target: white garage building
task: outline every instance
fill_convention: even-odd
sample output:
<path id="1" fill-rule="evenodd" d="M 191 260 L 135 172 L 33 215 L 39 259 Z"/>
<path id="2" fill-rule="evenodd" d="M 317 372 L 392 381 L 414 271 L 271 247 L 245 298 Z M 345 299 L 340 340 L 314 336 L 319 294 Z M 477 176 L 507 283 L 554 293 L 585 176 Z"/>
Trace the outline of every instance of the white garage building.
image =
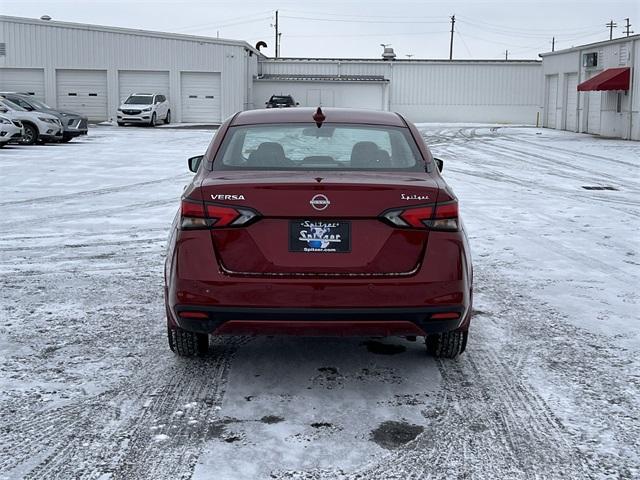
<path id="1" fill-rule="evenodd" d="M 544 104 L 543 125 L 546 127 L 627 139 L 640 140 L 640 75 L 633 73 L 640 64 L 640 34 L 608 41 L 595 43 L 564 50 L 542 54 L 544 78 Z"/>
<path id="2" fill-rule="evenodd" d="M 498 60 L 458 60 L 454 61 L 432 60 L 322 59 L 280 58 L 261 60 L 254 90 L 254 104 L 262 106 L 271 93 L 292 95 L 301 105 L 314 106 L 320 104 L 326 106 L 379 109 L 399 112 L 414 122 L 462 122 L 535 123 L 537 114 L 540 110 L 542 96 L 540 62 L 525 60 L 502 61 Z"/>
<path id="3" fill-rule="evenodd" d="M 245 42 L 239 41 L 61 22 L 9 17 L 0 17 L 0 91 L 27 91 L 51 105 L 87 114 L 90 120 L 99 121 L 115 118 L 119 103 L 131 93 L 160 93 L 169 98 L 173 117 L 176 121 L 217 123 L 238 110 L 252 108 L 252 94 L 253 79 L 256 75 L 258 51 Z"/>
<path id="4" fill-rule="evenodd" d="M 396 111 L 417 122 L 488 122 L 533 124 L 541 111 L 543 98 L 542 63 L 538 61 L 461 60 L 315 59 L 266 58 L 246 42 L 231 40 L 33 19 L 0 16 L 0 91 L 27 91 L 55 106 L 84 113 L 93 121 L 114 119 L 119 103 L 132 92 L 161 93 L 170 99 L 173 120 L 181 122 L 218 123 L 236 111 L 262 107 L 272 94 L 291 94 L 301 105 L 361 108 Z"/>

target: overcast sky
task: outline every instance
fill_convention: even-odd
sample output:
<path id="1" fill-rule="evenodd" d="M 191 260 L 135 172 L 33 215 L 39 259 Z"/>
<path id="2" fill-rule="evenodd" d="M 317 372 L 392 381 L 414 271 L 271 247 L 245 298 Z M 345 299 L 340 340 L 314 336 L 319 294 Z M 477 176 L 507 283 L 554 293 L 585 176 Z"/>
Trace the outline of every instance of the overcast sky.
<path id="1" fill-rule="evenodd" d="M 629 16 L 633 30 L 640 33 L 640 0 L 517 0 L 503 1 L 481 0 L 422 1 L 374 0 L 283 0 L 277 1 L 149 0 L 0 0 L 0 14 L 38 18 L 46 13 L 55 20 L 144 29 L 245 40 L 253 45 L 261 39 L 269 45 L 263 52 L 270 57 L 274 55 L 274 11 L 279 9 L 281 38 L 281 56 L 304 57 L 353 57 L 378 58 L 383 50 L 380 44 L 391 44 L 399 58 L 449 58 L 450 16 L 455 14 L 454 59 L 481 59 L 504 58 L 507 49 L 511 58 L 537 58 L 538 53 L 551 50 L 551 38 L 556 36 L 556 49 L 608 39 L 609 32 L 605 24 L 611 20 L 618 24 L 613 37 L 623 36 L 625 18 Z"/>

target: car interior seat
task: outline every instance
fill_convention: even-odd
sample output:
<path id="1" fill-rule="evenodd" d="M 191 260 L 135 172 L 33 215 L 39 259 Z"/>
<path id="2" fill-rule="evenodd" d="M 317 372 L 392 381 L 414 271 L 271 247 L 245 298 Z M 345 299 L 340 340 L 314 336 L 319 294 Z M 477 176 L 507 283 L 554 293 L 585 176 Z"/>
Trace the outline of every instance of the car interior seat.
<path id="1" fill-rule="evenodd" d="M 257 149 L 249 155 L 247 162 L 247 166 L 260 167 L 283 167 L 287 165 L 287 161 L 285 155 L 282 145 L 276 142 L 264 142 L 259 145 Z"/>
<path id="2" fill-rule="evenodd" d="M 352 149 L 351 158 L 351 167 L 356 168 L 384 168 L 390 166 L 390 158 L 388 153 L 378 147 L 376 143 L 368 141 L 363 141 L 355 144 Z"/>

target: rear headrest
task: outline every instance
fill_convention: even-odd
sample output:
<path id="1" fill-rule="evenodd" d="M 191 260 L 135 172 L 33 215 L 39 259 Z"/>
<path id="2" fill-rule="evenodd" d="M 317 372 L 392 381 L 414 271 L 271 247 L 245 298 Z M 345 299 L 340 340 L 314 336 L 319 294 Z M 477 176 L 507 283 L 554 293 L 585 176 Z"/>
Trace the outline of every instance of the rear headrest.
<path id="1" fill-rule="evenodd" d="M 378 168 L 390 166 L 390 159 L 388 153 L 378 147 L 376 143 L 368 141 L 357 142 L 353 147 L 351 155 L 351 167 L 358 168 Z"/>
<path id="2" fill-rule="evenodd" d="M 282 145 L 276 142 L 262 142 L 255 151 L 250 154 L 246 164 L 253 166 L 264 167 L 275 166 L 273 167 L 282 166 L 287 162 Z"/>

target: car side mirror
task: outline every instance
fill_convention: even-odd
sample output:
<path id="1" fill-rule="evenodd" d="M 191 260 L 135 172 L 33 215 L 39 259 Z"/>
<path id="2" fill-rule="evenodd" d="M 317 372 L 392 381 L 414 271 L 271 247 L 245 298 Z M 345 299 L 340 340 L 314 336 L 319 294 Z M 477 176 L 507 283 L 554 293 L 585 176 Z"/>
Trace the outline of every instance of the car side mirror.
<path id="1" fill-rule="evenodd" d="M 195 156 L 188 159 L 188 166 L 190 171 L 195 173 L 197 172 L 202 160 L 204 156 L 202 155 L 197 155 L 199 156 Z"/>
<path id="2" fill-rule="evenodd" d="M 25 110 L 30 111 L 30 112 L 35 110 L 34 109 L 33 107 L 29 105 L 26 105 L 22 108 L 25 108 Z"/>
<path id="3" fill-rule="evenodd" d="M 8 109 L 4 107 L 0 107 L 0 113 L 7 113 L 8 111 Z"/>
<path id="4" fill-rule="evenodd" d="M 438 158 L 434 158 L 434 160 L 436 164 L 439 171 L 440 172 L 442 172 L 443 168 L 443 160 L 442 160 Z"/>

